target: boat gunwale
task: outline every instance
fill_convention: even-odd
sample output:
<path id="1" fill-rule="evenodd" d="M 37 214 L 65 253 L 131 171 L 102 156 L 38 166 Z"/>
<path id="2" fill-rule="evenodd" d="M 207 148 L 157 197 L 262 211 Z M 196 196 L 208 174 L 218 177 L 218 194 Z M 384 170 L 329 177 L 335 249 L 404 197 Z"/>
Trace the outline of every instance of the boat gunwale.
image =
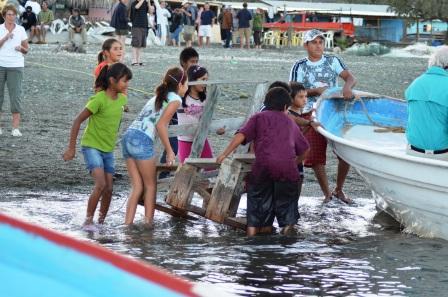
<path id="1" fill-rule="evenodd" d="M 384 150 L 373 148 L 369 146 L 361 144 L 355 142 L 335 135 L 327 130 L 323 126 L 319 126 L 317 131 L 327 138 L 338 143 L 349 146 L 366 151 L 381 155 L 409 161 L 416 163 L 428 165 L 432 165 L 443 168 L 448 168 L 448 162 L 440 160 L 426 158 L 390 152 L 384 152 Z M 382 98 L 402 102 L 407 102 L 402 99 L 385 96 L 363 91 L 353 90 L 355 96 L 367 96 L 377 98 Z M 315 114 L 324 100 L 329 100 L 334 99 L 343 100 L 342 96 L 340 97 L 326 97 L 329 92 L 333 92 L 337 90 L 343 90 L 340 88 L 333 88 L 328 90 L 320 96 L 316 103 L 315 110 L 316 108 Z"/>

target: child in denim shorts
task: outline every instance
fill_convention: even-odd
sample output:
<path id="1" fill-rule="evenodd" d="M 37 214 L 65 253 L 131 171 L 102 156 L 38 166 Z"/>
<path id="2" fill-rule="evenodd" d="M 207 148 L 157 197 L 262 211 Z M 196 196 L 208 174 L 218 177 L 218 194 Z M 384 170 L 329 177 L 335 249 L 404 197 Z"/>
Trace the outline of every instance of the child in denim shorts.
<path id="1" fill-rule="evenodd" d="M 134 219 L 139 199 L 144 193 L 145 217 L 145 223 L 152 225 L 154 214 L 156 195 L 156 161 L 154 154 L 154 140 L 157 132 L 166 151 L 166 160 L 169 165 L 173 164 L 175 160 L 175 154 L 169 140 L 168 133 L 168 126 L 177 109 L 181 106 L 182 98 L 187 90 L 188 78 L 182 69 L 176 67 L 168 70 L 162 82 L 155 90 L 156 95 L 146 103 L 139 115 L 130 126 L 126 132 L 122 140 L 122 150 L 132 185 L 132 189 L 128 201 L 125 220 L 125 224 L 132 224 Z"/>
<path id="2" fill-rule="evenodd" d="M 101 198 L 100 211 L 98 221 L 100 224 L 104 223 L 110 204 L 112 195 L 114 166 L 114 158 L 113 153 L 122 116 L 123 108 L 127 103 L 127 98 L 123 93 L 127 90 L 129 81 L 132 77 L 132 73 L 128 67 L 121 63 L 117 63 L 112 65 L 103 67 L 95 83 L 95 87 L 102 90 L 90 98 L 85 107 L 76 118 L 73 123 L 70 134 L 69 145 L 63 156 L 64 161 L 72 160 L 75 155 L 76 142 L 81 124 L 87 119 L 89 119 L 87 126 L 82 137 L 81 144 L 86 166 L 94 180 L 94 188 L 89 198 L 84 226 L 92 225 L 94 214 L 98 203 Z"/>

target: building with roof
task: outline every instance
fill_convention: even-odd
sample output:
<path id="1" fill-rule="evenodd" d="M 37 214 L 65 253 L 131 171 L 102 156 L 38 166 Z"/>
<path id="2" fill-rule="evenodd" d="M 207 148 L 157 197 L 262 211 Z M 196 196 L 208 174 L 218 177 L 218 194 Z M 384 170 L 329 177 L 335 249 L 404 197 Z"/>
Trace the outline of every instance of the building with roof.
<path id="1" fill-rule="evenodd" d="M 261 2 L 271 6 L 276 10 L 282 12 L 286 11 L 286 15 L 294 15 L 295 12 L 306 12 L 313 16 L 317 21 L 352 22 L 355 26 L 355 34 L 357 40 L 364 41 L 376 41 L 399 42 L 405 34 L 406 30 L 406 22 L 394 12 L 390 8 L 390 6 L 386 5 L 358 4 L 344 3 L 329 3 L 285 1 L 271 0 L 262 0 Z"/>

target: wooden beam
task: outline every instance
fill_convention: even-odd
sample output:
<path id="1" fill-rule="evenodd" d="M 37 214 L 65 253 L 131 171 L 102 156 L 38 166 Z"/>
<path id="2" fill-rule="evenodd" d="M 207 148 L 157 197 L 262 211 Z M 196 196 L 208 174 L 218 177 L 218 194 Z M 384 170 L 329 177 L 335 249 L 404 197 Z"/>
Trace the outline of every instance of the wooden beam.
<path id="1" fill-rule="evenodd" d="M 250 84 L 265 84 L 269 82 L 265 80 L 212 80 L 204 81 L 200 80 L 202 81 L 194 81 L 188 82 L 189 87 L 190 86 L 197 85 L 206 85 L 210 86 L 223 85 L 231 85 Z"/>
<path id="2" fill-rule="evenodd" d="M 219 88 L 215 85 L 211 85 L 207 90 L 207 97 L 206 102 L 203 113 L 200 119 L 194 138 L 191 149 L 190 157 L 194 158 L 198 158 L 201 154 L 203 149 L 206 138 L 207 137 L 210 125 L 216 105 L 219 94 Z"/>
<path id="3" fill-rule="evenodd" d="M 166 198 L 166 202 L 170 205 L 174 207 L 182 209 L 186 209 L 188 205 L 190 205 L 192 199 L 193 193 L 192 189 L 197 177 L 198 168 L 187 164 L 182 165 L 184 166 L 179 167 L 175 175 L 174 180 L 170 187 L 170 189 Z"/>
<path id="4" fill-rule="evenodd" d="M 230 118 L 215 120 L 212 121 L 208 130 L 214 132 L 220 128 L 225 127 L 226 133 L 231 133 L 239 129 L 243 125 L 245 121 L 245 117 L 237 117 L 233 118 Z M 185 124 L 183 125 L 172 125 L 168 126 L 168 131 L 170 137 L 181 135 L 193 135 L 196 131 L 199 124 Z"/>
<path id="5" fill-rule="evenodd" d="M 207 208 L 206 217 L 217 222 L 223 223 L 225 218 L 229 216 L 235 216 L 244 187 L 243 181 L 245 174 L 243 171 L 243 163 L 235 160 L 225 159 L 222 164 L 221 168 L 211 195 L 211 198 Z"/>
<path id="6" fill-rule="evenodd" d="M 191 165 L 194 166 L 201 168 L 211 169 L 215 169 L 220 167 L 220 163 L 216 163 L 216 158 L 188 158 L 186 159 L 185 160 L 185 164 Z"/>
<path id="7" fill-rule="evenodd" d="M 251 164 L 255 161 L 255 155 L 251 153 L 246 153 L 242 154 L 233 154 L 232 157 L 235 160 L 237 160 L 244 163 Z"/>
<path id="8" fill-rule="evenodd" d="M 200 207 L 195 206 L 193 205 L 189 205 L 187 208 L 187 210 L 191 212 L 200 216 L 204 217 L 205 215 L 206 210 Z"/>
<path id="9" fill-rule="evenodd" d="M 179 165 L 179 164 L 168 165 L 168 164 L 157 163 L 156 168 L 157 171 L 176 171 Z"/>
<path id="10" fill-rule="evenodd" d="M 224 224 L 228 225 L 232 227 L 244 230 L 246 230 L 247 226 L 247 220 L 246 218 L 238 217 L 228 217 L 224 219 Z"/>
<path id="11" fill-rule="evenodd" d="M 190 215 L 185 211 L 183 211 L 172 208 L 156 203 L 155 208 L 155 209 L 166 213 L 176 217 L 179 217 L 192 220 L 197 220 L 197 218 Z"/>

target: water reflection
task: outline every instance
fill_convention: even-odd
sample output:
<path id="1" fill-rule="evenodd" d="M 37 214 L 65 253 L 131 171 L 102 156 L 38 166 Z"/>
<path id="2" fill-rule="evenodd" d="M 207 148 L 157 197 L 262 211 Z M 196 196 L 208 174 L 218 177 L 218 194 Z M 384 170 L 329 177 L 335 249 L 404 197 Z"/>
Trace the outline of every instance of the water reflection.
<path id="1" fill-rule="evenodd" d="M 448 286 L 448 252 L 446 241 L 423 239 L 401 233 L 396 230 L 384 230 L 372 221 L 376 208 L 371 198 L 358 198 L 356 207 L 333 203 L 328 206 L 322 206 L 319 199 L 304 196 L 300 201 L 302 215 L 298 235 L 287 237 L 278 235 L 250 238 L 245 237 L 243 232 L 219 225 L 201 218 L 195 221 L 188 221 L 157 212 L 154 227 L 150 228 L 140 223 L 130 227 L 123 225 L 126 192 L 115 196 L 106 224 L 94 232 L 83 232 L 80 227 L 83 222 L 87 193 L 61 193 L 57 192 L 31 193 L 2 192 L 0 198 L 0 211 L 81 239 L 96 242 L 115 251 L 159 265 L 174 273 L 200 282 L 217 283 L 237 294 L 245 296 L 277 295 L 282 296 L 369 296 L 373 295 L 394 296 L 416 296 L 443 295 Z M 143 222 L 143 208 L 137 212 L 136 222 Z"/>

